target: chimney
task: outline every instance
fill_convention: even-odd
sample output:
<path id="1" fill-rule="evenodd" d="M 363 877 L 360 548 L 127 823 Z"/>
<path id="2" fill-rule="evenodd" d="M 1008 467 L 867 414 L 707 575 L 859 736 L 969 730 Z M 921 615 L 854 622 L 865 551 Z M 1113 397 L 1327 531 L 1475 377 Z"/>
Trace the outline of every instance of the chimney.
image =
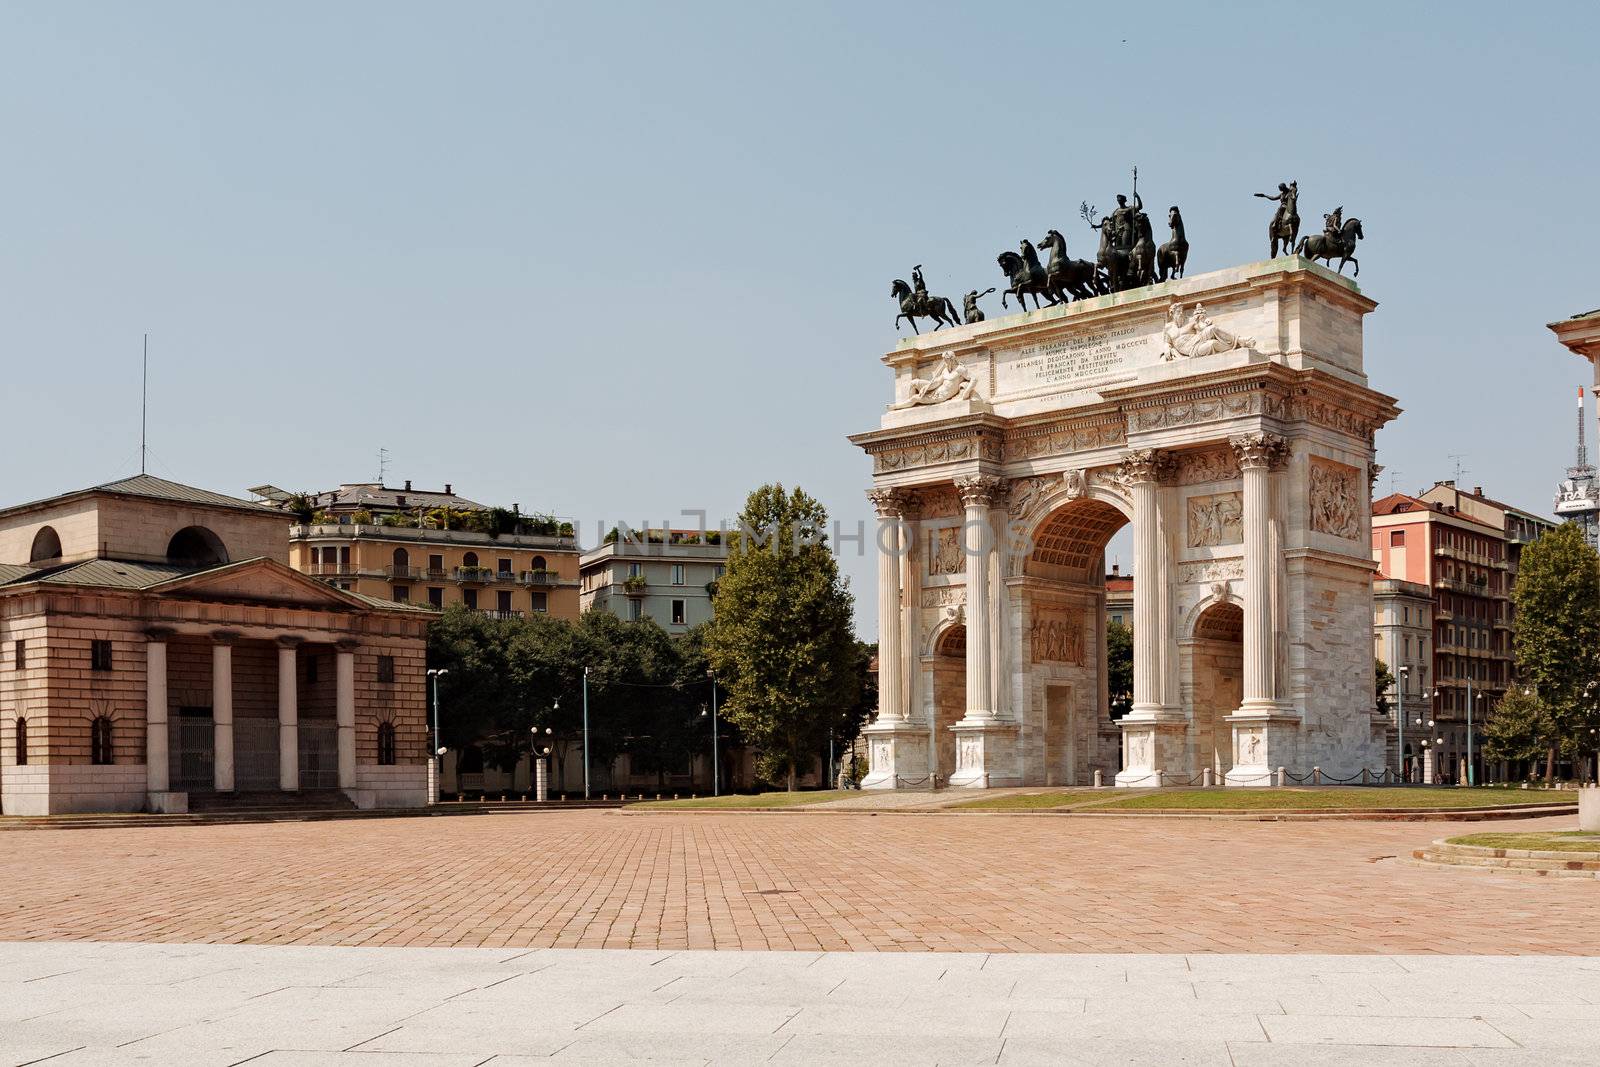
<path id="1" fill-rule="evenodd" d="M 412 482 L 410 479 L 406 479 L 404 484 L 404 488 L 407 492 L 412 490 Z"/>
<path id="2" fill-rule="evenodd" d="M 1112 577 L 1120 576 L 1120 563 L 1113 563 L 1111 570 Z"/>
<path id="3" fill-rule="evenodd" d="M 444 490 L 445 495 L 453 495 L 453 489 L 451 483 L 445 483 Z"/>
<path id="4" fill-rule="evenodd" d="M 1475 486 L 1473 490 L 1473 495 L 1478 496 L 1483 496 L 1483 491 L 1481 486 Z"/>

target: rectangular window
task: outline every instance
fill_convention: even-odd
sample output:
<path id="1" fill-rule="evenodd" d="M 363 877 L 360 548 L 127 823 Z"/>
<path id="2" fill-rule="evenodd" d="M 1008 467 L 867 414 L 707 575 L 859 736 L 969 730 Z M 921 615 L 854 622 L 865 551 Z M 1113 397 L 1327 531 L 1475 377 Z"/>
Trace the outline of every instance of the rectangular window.
<path id="1" fill-rule="evenodd" d="M 338 562 L 341 572 L 348 572 L 350 565 L 350 549 L 347 545 L 339 548 L 339 557 Z"/>
<path id="2" fill-rule="evenodd" d="M 671 584 L 681 586 L 685 584 L 685 566 L 682 564 L 673 564 L 671 572 Z"/>
<path id="3" fill-rule="evenodd" d="M 443 608 L 443 589 L 440 587 L 429 587 L 428 592 L 428 600 L 430 605 L 435 608 Z"/>
<path id="4" fill-rule="evenodd" d="M 409 587 L 405 586 L 395 586 L 393 589 L 393 601 L 399 603 L 409 603 Z"/>
<path id="5" fill-rule="evenodd" d="M 95 671 L 112 671 L 112 644 L 110 640 L 96 639 L 91 642 L 91 668 Z"/>
<path id="6" fill-rule="evenodd" d="M 504 613 L 512 612 L 512 593 L 509 591 L 499 591 L 497 594 L 497 610 Z"/>
<path id="7" fill-rule="evenodd" d="M 25 669 L 27 660 L 26 651 L 26 639 L 17 639 L 14 644 L 14 668 L 18 670 Z"/>
<path id="8" fill-rule="evenodd" d="M 1393 531 L 1390 535 L 1390 547 L 1404 547 L 1405 543 L 1405 531 Z"/>
<path id="9" fill-rule="evenodd" d="M 500 558 L 497 562 L 497 572 L 499 577 L 504 578 L 510 578 L 513 574 L 512 560 L 508 558 Z"/>
<path id="10" fill-rule="evenodd" d="M 642 602 L 637 599 L 629 599 L 629 620 L 637 622 L 641 620 L 642 616 Z"/>
<path id="11" fill-rule="evenodd" d="M 429 558 L 428 566 L 430 573 L 440 575 L 444 574 L 443 556 L 440 554 L 431 554 Z"/>
<path id="12" fill-rule="evenodd" d="M 395 679 L 395 662 L 393 656 L 379 655 L 377 663 L 377 680 L 381 683 L 392 683 Z"/>
<path id="13" fill-rule="evenodd" d="M 477 590 L 473 589 L 464 589 L 462 593 L 464 605 L 471 610 L 477 610 L 478 604 Z"/>
<path id="14" fill-rule="evenodd" d="M 531 592 L 531 610 L 538 613 L 546 613 L 548 610 L 548 596 L 547 592 L 541 590 Z"/>
<path id="15" fill-rule="evenodd" d="M 636 577 L 642 575 L 642 564 L 635 562 L 628 565 L 628 577 Z"/>
<path id="16" fill-rule="evenodd" d="M 319 566 L 321 562 L 321 549 L 314 546 L 310 550 L 310 560 L 313 567 Z"/>
<path id="17" fill-rule="evenodd" d="M 1408 605 L 1403 608 L 1403 621 L 1409 625 L 1410 620 L 1410 610 Z"/>
<path id="18" fill-rule="evenodd" d="M 681 625 L 685 624 L 685 601 L 681 599 L 675 599 L 671 601 L 671 622 L 676 625 Z"/>

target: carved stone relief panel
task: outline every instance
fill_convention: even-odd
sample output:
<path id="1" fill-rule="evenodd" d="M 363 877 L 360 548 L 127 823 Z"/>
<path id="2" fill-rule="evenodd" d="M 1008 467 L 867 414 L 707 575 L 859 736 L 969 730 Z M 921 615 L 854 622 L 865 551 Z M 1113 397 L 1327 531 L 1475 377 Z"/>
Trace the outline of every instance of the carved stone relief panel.
<path id="1" fill-rule="evenodd" d="M 1264 757 L 1264 742 L 1263 733 L 1260 728 L 1241 728 L 1236 731 L 1236 744 L 1235 765 L 1253 765 L 1260 764 Z"/>
<path id="2" fill-rule="evenodd" d="M 1182 485 L 1190 485 L 1211 482 L 1239 480 L 1242 476 L 1232 449 L 1219 449 L 1210 451 L 1182 453 L 1177 460 L 1176 483 Z"/>
<path id="3" fill-rule="evenodd" d="M 917 489 L 916 500 L 919 516 L 923 519 L 933 519 L 951 517 L 961 514 L 961 504 L 953 485 L 946 485 Z"/>
<path id="4" fill-rule="evenodd" d="M 1119 421 L 1102 423 L 1054 424 L 1047 427 L 1033 427 L 1010 434 L 1005 439 L 1005 454 L 1008 459 L 1026 459 L 1044 456 L 1068 455 L 1075 452 L 1116 446 L 1125 443 L 1126 433 L 1124 422 Z"/>
<path id="5" fill-rule="evenodd" d="M 1045 609 L 1034 612 L 1029 634 L 1032 661 L 1036 663 L 1054 662 L 1083 665 L 1085 661 L 1085 647 L 1082 617 L 1065 612 Z"/>
<path id="6" fill-rule="evenodd" d="M 967 736 L 958 738 L 957 755 L 957 769 L 979 768 L 982 764 L 982 754 L 981 741 L 978 737 Z"/>
<path id="7" fill-rule="evenodd" d="M 1332 461 L 1313 456 L 1310 460 L 1309 473 L 1310 526 L 1315 531 L 1344 539 L 1355 540 L 1360 538 L 1362 505 L 1358 487 L 1360 474 L 1357 469 Z"/>
<path id="8" fill-rule="evenodd" d="M 922 606 L 926 608 L 957 606 L 965 603 L 966 594 L 965 586 L 941 586 L 924 589 L 922 595 Z"/>
<path id="9" fill-rule="evenodd" d="M 1192 548 L 1238 545 L 1243 543 L 1242 505 L 1243 499 L 1241 491 L 1223 493 L 1189 498 L 1187 512 L 1187 544 Z"/>
<path id="10" fill-rule="evenodd" d="M 1153 762 L 1153 734 L 1146 732 L 1126 733 L 1127 766 L 1131 768 L 1139 768 L 1150 767 Z"/>
<path id="11" fill-rule="evenodd" d="M 1243 578 L 1243 562 L 1241 558 L 1224 559 L 1183 563 L 1178 564 L 1176 571 L 1176 580 L 1181 584 L 1210 585 L 1220 581 L 1238 580 Z"/>
<path id="12" fill-rule="evenodd" d="M 965 563 L 961 536 L 963 531 L 961 527 L 952 526 L 929 530 L 928 572 L 930 576 L 951 575 L 963 574 L 965 570 Z"/>

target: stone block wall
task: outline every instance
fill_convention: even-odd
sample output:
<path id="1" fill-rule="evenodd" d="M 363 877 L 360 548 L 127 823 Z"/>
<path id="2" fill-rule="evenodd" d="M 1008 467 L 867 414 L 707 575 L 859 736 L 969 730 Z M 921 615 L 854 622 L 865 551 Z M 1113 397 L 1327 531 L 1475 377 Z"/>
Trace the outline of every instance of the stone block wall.
<path id="1" fill-rule="evenodd" d="M 394 635 L 373 635 L 363 640 L 355 655 L 356 763 L 377 765 L 377 727 L 379 722 L 392 722 L 396 729 L 396 759 L 398 765 L 425 765 L 430 745 L 426 699 L 426 648 L 423 642 Z M 380 657 L 393 657 L 395 679 L 391 682 L 380 681 Z"/>
<path id="2" fill-rule="evenodd" d="M 146 770 L 144 764 L 82 765 L 33 765 L 28 766 L 0 765 L 0 814 L 25 816 L 143 810 L 146 803 Z"/>

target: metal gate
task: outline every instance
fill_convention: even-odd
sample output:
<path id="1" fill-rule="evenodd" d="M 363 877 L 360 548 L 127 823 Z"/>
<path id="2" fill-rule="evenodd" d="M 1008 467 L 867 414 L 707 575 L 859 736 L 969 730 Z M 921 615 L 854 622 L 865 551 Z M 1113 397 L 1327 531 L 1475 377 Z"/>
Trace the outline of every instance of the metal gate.
<path id="1" fill-rule="evenodd" d="M 335 720 L 304 719 L 299 722 L 299 782 L 301 790 L 325 790 L 338 788 L 338 728 Z"/>
<path id="2" fill-rule="evenodd" d="M 234 726 L 235 772 L 235 788 L 239 791 L 271 791 L 280 789 L 279 743 L 279 724 L 276 718 L 236 718 Z"/>
<path id="3" fill-rule="evenodd" d="M 209 790 L 214 789 L 214 728 L 209 709 L 180 709 L 179 714 L 169 720 L 169 776 L 172 789 L 182 791 Z"/>

